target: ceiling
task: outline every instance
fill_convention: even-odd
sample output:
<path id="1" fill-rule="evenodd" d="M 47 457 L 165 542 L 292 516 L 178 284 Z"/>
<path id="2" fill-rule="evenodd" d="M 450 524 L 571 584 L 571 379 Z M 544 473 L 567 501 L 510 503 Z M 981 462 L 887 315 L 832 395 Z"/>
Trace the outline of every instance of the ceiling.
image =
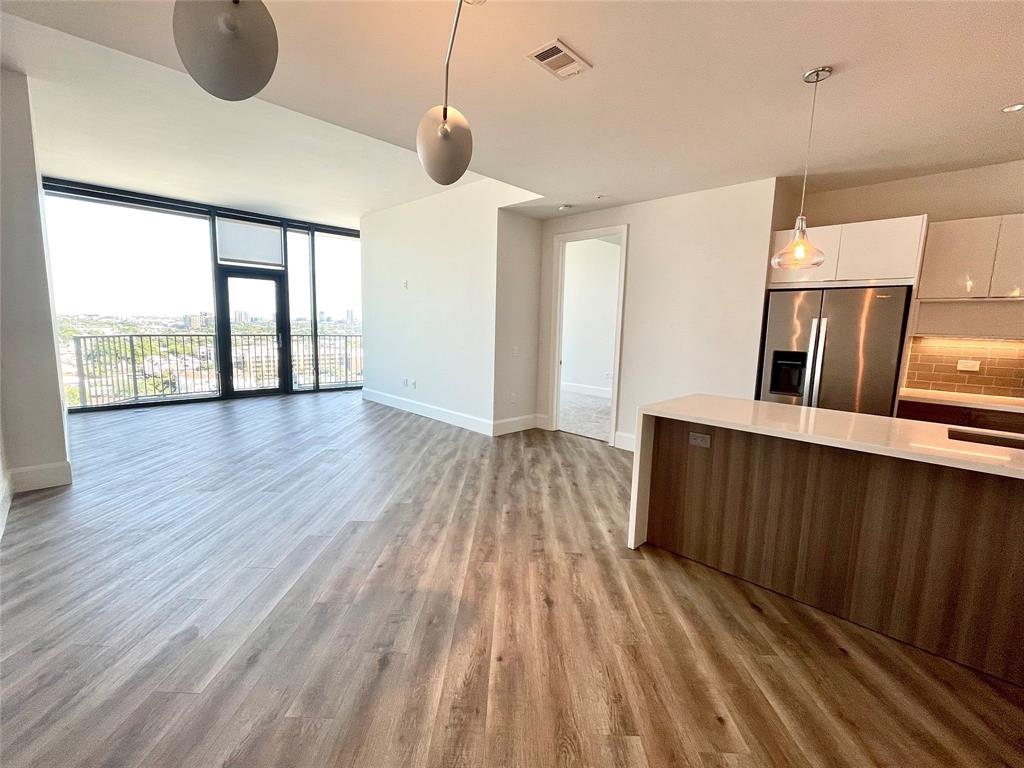
<path id="1" fill-rule="evenodd" d="M 464 8 L 453 60 L 451 102 L 468 116 L 474 131 L 474 171 L 536 192 L 544 198 L 528 204 L 536 216 L 556 215 L 559 203 L 573 203 L 573 212 L 773 176 L 793 177 L 802 171 L 810 93 L 799 75 L 813 65 L 832 64 L 836 75 L 820 87 L 810 189 L 831 189 L 1024 158 L 1024 113 L 1002 114 L 999 107 L 1024 99 L 1024 3 L 551 2 L 494 1 Z M 314 2 L 266 0 L 279 31 L 280 53 L 276 74 L 257 100 L 228 108 L 246 109 L 262 100 L 412 150 L 420 114 L 441 99 L 443 59 L 452 14 L 452 2 Z M 171 34 L 172 2 L 5 0 L 6 11 L 181 71 Z M 559 82 L 527 58 L 527 53 L 559 36 L 595 67 L 577 78 Z M 134 83 L 155 109 L 170 102 L 161 86 Z M 336 154 L 321 173 L 348 173 L 349 158 Z M 283 151 L 306 136 L 274 131 Z M 214 100 L 192 85 L 197 102 Z"/>
<path id="2" fill-rule="evenodd" d="M 30 73 L 37 160 L 44 175 L 357 229 L 361 214 L 431 195 L 441 189 L 424 174 L 414 152 L 258 99 L 232 104 L 207 96 L 185 74 L 4 14 L 2 34 L 3 64 Z M 482 177 L 468 173 L 460 183 L 472 183 Z"/>

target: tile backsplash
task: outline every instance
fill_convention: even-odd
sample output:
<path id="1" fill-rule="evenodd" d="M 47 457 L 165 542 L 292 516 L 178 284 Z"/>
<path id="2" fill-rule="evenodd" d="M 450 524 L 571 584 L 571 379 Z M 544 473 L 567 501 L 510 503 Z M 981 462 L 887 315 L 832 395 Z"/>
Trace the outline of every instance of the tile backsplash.
<path id="1" fill-rule="evenodd" d="M 1024 398 L 1024 340 L 1004 340 L 916 336 L 912 338 L 907 376 L 905 386 L 911 388 Z M 962 360 L 979 361 L 979 371 L 957 371 L 957 363 Z"/>

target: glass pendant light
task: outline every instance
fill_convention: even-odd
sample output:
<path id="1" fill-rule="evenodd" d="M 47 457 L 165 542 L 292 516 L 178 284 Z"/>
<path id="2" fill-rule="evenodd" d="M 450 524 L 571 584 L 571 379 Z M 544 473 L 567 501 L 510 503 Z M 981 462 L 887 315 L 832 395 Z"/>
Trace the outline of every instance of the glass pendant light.
<path id="1" fill-rule="evenodd" d="M 806 218 L 804 214 L 804 205 L 816 101 L 816 95 L 818 83 L 828 78 L 832 72 L 831 66 L 820 66 L 805 72 L 803 76 L 803 81 L 814 86 L 812 98 L 811 116 L 805 158 L 805 165 L 801 195 L 800 212 L 796 220 L 793 239 L 788 245 L 773 255 L 771 263 L 775 269 L 807 269 L 819 266 L 824 262 L 824 253 L 810 242 L 807 236 Z"/>

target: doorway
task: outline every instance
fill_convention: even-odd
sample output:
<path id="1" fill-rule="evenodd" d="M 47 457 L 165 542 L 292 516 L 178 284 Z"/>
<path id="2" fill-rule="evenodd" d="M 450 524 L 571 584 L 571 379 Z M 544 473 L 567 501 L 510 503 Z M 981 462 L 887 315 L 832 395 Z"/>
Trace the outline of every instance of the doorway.
<path id="1" fill-rule="evenodd" d="M 285 373 L 291 369 L 290 350 L 282 343 L 287 334 L 286 320 L 287 306 L 284 273 L 254 269 L 221 267 L 218 272 L 218 289 L 222 296 L 222 311 L 218 320 L 223 329 L 218 340 L 221 361 L 222 390 L 225 395 L 264 394 L 284 391 Z"/>
<path id="2" fill-rule="evenodd" d="M 626 227 L 561 235 L 556 241 L 556 251 L 559 255 L 559 311 L 556 376 L 554 384 L 555 426 L 559 430 L 615 444 L 622 303 L 624 284 Z"/>

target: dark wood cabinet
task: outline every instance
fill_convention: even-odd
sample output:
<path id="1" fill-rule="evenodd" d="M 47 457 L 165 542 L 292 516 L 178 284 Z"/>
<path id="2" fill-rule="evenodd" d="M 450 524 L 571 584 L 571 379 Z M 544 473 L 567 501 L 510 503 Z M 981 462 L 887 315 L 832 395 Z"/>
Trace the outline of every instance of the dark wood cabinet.
<path id="1" fill-rule="evenodd" d="M 897 416 L 901 418 L 942 423 L 960 426 L 1020 433 L 1024 433 L 1024 413 L 1001 411 L 965 406 L 955 406 L 906 400 L 901 400 L 898 405 Z"/>
<path id="2" fill-rule="evenodd" d="M 753 433 L 661 418 L 654 425 L 646 541 L 913 645 L 1023 686 L 1024 682 L 1024 480 Z"/>

